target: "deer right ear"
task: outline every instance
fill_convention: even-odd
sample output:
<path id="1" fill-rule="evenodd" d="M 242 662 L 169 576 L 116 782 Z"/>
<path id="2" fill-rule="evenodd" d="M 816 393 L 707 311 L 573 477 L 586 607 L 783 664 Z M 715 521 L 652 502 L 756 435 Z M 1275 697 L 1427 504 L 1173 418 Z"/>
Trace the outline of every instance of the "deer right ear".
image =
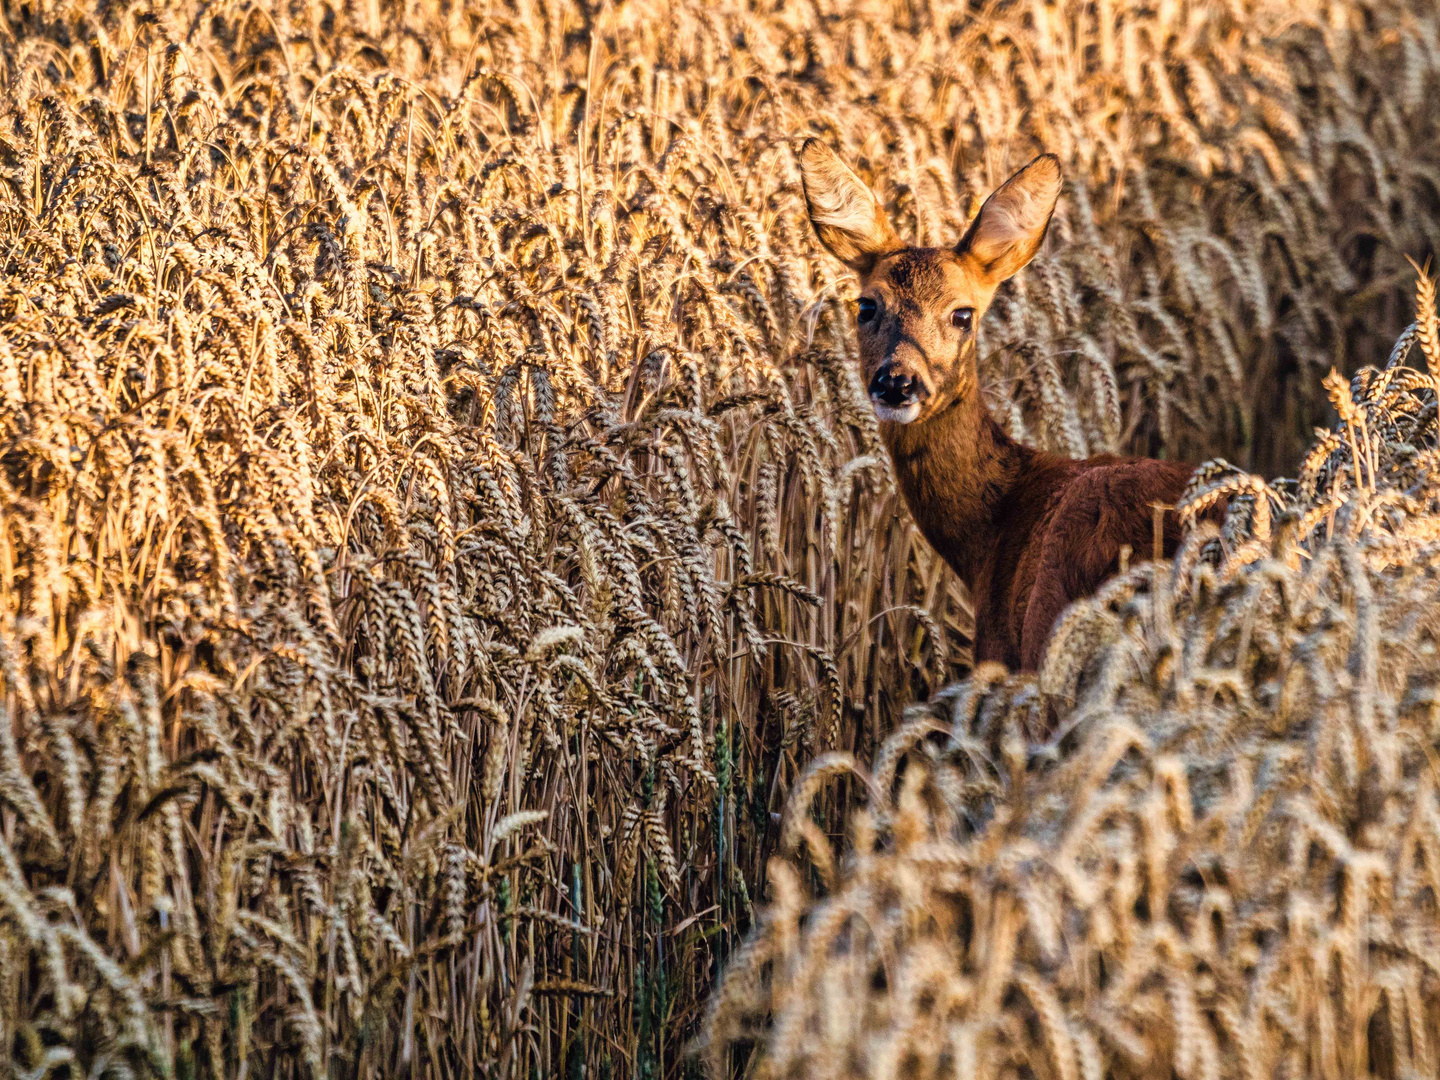
<path id="1" fill-rule="evenodd" d="M 1060 161 L 1051 153 L 1037 158 L 1010 178 L 989 196 L 956 249 L 957 254 L 970 256 L 996 284 L 1021 270 L 1037 253 L 1056 205 L 1061 187 Z"/>
<path id="2" fill-rule="evenodd" d="M 826 144 L 815 138 L 806 139 L 800 153 L 801 174 L 809 217 L 818 237 L 827 250 L 859 274 L 867 274 L 880 256 L 902 246 L 875 195 L 838 157 Z"/>

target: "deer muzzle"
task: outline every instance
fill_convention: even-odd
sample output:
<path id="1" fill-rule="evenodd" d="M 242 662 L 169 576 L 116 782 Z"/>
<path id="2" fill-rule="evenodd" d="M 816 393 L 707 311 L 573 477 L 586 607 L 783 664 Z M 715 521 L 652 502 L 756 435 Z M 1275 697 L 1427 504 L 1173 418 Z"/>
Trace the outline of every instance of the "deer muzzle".
<path id="1" fill-rule="evenodd" d="M 887 362 L 876 371 L 869 386 L 869 393 L 877 415 L 882 420 L 900 423 L 907 423 L 917 418 L 923 403 L 931 394 L 922 377 L 911 373 L 893 362 Z"/>

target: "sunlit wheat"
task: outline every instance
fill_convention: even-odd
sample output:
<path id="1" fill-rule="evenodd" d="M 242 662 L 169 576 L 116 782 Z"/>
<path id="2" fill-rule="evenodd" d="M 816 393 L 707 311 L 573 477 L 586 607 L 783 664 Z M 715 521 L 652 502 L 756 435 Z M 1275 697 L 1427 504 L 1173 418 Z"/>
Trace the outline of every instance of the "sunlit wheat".
<path id="1" fill-rule="evenodd" d="M 989 3 L 466 5 L 448 0 L 25 2 L 1 7 L 0 280 L 0 1041 L 24 1075 L 679 1076 L 708 991 L 768 890 L 803 889 L 764 871 L 787 794 L 818 754 L 871 755 L 901 715 L 968 667 L 966 600 L 901 512 L 853 365 L 846 274 L 818 251 L 802 213 L 793 139 L 811 133 L 835 143 L 884 196 L 905 240 L 950 242 L 987 188 L 1041 148 L 1061 154 L 1069 181 L 1046 252 L 989 315 L 982 363 L 993 407 L 1015 433 L 1049 446 L 1227 458 L 1264 474 L 1292 471 L 1330 409 L 1321 378 L 1380 355 L 1411 317 L 1405 292 L 1440 233 L 1439 20 L 1429 0 Z M 1434 418 L 1401 367 L 1350 388 L 1354 411 L 1276 499 L 1234 470 L 1212 474 L 1236 510 L 1226 546 L 1189 548 L 1193 573 L 1241 583 L 1270 557 L 1243 545 L 1269 511 L 1272 534 L 1387 550 L 1398 585 L 1374 584 L 1373 618 L 1403 620 L 1427 526 L 1399 479 L 1430 467 L 1386 450 Z M 1064 640 L 1089 657 L 1133 618 L 1115 593 L 1112 605 L 1075 614 Z M 1349 611 L 1307 561 L 1283 612 Z M 1186 685 L 1177 718 L 1253 689 Z M 1031 977 L 1039 1017 L 1067 1016 L 1069 990 Z M 1236 631 L 1286 656 L 1278 612 Z M 1411 338 L 1433 353 L 1435 323 L 1422 318 Z M 837 814 L 862 785 L 819 796 Z M 1390 1017 L 1418 997 L 1397 982 Z"/>

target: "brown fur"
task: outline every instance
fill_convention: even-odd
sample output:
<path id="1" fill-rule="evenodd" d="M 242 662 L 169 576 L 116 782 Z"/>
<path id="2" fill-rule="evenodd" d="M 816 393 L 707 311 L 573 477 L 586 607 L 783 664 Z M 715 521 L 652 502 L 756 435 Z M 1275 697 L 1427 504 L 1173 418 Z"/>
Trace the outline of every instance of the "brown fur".
<path id="1" fill-rule="evenodd" d="M 1000 282 L 1023 267 L 1038 249 L 1060 188 L 1058 163 L 1051 157 L 1037 159 L 996 191 L 955 249 L 901 248 L 871 192 L 823 145 L 812 139 L 801 153 L 807 197 L 818 236 L 861 277 L 862 297 L 875 304 L 875 314 L 857 329 L 864 377 L 873 388 L 877 375 L 905 378 L 914 389 L 909 422 L 888 421 L 880 397 L 881 427 L 903 496 L 924 535 L 970 589 L 975 612 L 975 661 L 997 660 L 1022 671 L 1038 668 L 1058 614 L 1073 600 L 1089 595 L 1118 569 L 1124 547 L 1139 561 L 1150 556 L 1155 541 L 1154 503 L 1174 507 L 1193 470 L 1189 465 L 1108 455 L 1076 460 L 1032 449 L 1009 438 L 988 414 L 979 393 L 975 331 Z M 1166 556 L 1179 542 L 1179 521 L 1173 510 L 1164 513 L 1160 542 Z M 968 329 L 951 321 L 955 309 L 971 309 Z"/>
<path id="2" fill-rule="evenodd" d="M 1101 456 L 1078 461 L 1035 450 L 1009 439 L 975 396 L 922 423 L 881 425 L 903 496 L 924 535 L 969 587 L 975 612 L 975 661 L 995 660 L 1022 671 L 1038 668 L 1056 618 L 1071 601 L 1088 595 L 1117 571 L 1123 547 L 1129 546 L 1137 562 L 1151 555 L 1154 538 L 1154 502 L 1173 507 L 1190 476 L 1191 466 L 1152 460 Z M 1176 513 L 1164 513 L 1161 541 L 1165 555 L 1173 554 L 1180 532 Z"/>

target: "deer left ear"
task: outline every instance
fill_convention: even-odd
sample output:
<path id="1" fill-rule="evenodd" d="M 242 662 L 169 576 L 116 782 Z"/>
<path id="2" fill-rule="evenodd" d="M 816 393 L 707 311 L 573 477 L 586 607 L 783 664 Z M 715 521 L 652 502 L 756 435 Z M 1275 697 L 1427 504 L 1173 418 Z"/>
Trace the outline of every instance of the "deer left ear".
<path id="1" fill-rule="evenodd" d="M 957 254 L 971 258 L 997 284 L 1016 273 L 1031 261 L 1041 245 L 1057 202 L 1062 180 L 1059 160 L 1051 153 L 1037 158 L 1011 177 L 988 197 L 974 221 L 955 249 Z"/>
<path id="2" fill-rule="evenodd" d="M 818 237 L 827 250 L 861 276 L 868 274 L 882 255 L 902 246 L 874 193 L 820 139 L 810 138 L 803 145 L 800 154 L 802 180 L 809 216 Z"/>

